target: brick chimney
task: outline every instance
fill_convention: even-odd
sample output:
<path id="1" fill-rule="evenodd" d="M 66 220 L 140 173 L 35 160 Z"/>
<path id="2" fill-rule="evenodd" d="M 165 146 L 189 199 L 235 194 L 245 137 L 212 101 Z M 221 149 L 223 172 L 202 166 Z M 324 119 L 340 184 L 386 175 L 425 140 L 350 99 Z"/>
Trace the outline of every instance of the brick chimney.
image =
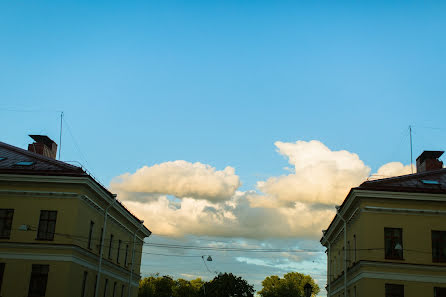
<path id="1" fill-rule="evenodd" d="M 47 136 L 45 135 L 29 135 L 35 142 L 31 144 L 28 145 L 28 151 L 29 151 L 54 159 L 56 159 L 57 151 L 57 144 Z"/>
<path id="2" fill-rule="evenodd" d="M 438 159 L 444 152 L 445 151 L 424 151 L 416 160 L 417 173 L 425 172 L 427 171 L 438 170 L 443 168 L 443 162 Z"/>

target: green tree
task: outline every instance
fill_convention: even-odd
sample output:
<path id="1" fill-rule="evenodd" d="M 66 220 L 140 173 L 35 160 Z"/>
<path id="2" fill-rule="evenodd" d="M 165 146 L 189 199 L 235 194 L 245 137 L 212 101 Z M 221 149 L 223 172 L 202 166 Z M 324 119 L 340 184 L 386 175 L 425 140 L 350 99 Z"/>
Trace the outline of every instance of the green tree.
<path id="1" fill-rule="evenodd" d="M 275 275 L 267 277 L 262 282 L 263 289 L 257 293 L 262 297 L 304 297 L 304 288 L 305 284 L 309 283 L 313 287 L 313 291 L 312 296 L 316 296 L 320 290 L 319 286 L 316 284 L 311 276 L 296 272 L 292 272 L 285 274 L 283 278 L 279 278 L 279 277 Z"/>
<path id="2" fill-rule="evenodd" d="M 161 276 L 163 277 L 157 275 L 153 276 L 147 277 L 140 281 L 138 293 L 138 297 L 171 297 L 172 295 L 173 287 L 175 283 L 171 277 L 167 276 Z"/>
<path id="3" fill-rule="evenodd" d="M 198 279 L 190 281 L 182 279 L 175 280 L 175 284 L 173 288 L 173 297 L 199 297 L 200 295 L 200 290 L 204 283 L 201 279 L 198 278 Z"/>
<path id="4" fill-rule="evenodd" d="M 241 277 L 237 277 L 230 273 L 229 274 L 225 273 L 226 274 L 221 274 L 213 279 L 213 280 L 205 284 L 203 288 L 203 295 L 209 297 L 253 297 L 255 292 L 252 285 L 249 285 L 246 280 L 242 279 Z"/>

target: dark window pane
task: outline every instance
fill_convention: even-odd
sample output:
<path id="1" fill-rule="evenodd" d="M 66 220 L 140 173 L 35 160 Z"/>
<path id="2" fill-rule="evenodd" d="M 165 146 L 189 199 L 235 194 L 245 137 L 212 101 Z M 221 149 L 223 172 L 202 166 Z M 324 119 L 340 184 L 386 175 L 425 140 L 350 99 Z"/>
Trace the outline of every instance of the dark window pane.
<path id="1" fill-rule="evenodd" d="M 126 286 L 122 285 L 121 290 L 121 297 L 124 297 L 124 291 L 125 287 Z"/>
<path id="2" fill-rule="evenodd" d="M 45 295 L 47 284 L 48 275 L 49 269 L 49 265 L 39 265 L 33 264 L 32 266 L 32 270 L 30 282 L 29 287 L 28 297 L 44 297 Z"/>
<path id="3" fill-rule="evenodd" d="M 104 292 L 104 293 L 103 297 L 106 297 L 108 285 L 108 279 L 105 279 Z"/>
<path id="4" fill-rule="evenodd" d="M 117 262 L 119 265 L 120 252 L 121 246 L 121 242 L 123 241 L 119 240 L 118 242 L 117 255 Z"/>
<path id="5" fill-rule="evenodd" d="M 4 273 L 5 267 L 5 263 L 0 263 L 0 291 L 1 293 L 2 284 Z"/>
<path id="6" fill-rule="evenodd" d="M 100 239 L 98 245 L 98 249 L 100 254 L 102 248 L 103 232 L 103 228 L 101 228 Z"/>
<path id="7" fill-rule="evenodd" d="M 435 262 L 446 262 L 446 231 L 432 231 L 432 261 Z"/>
<path id="8" fill-rule="evenodd" d="M 108 258 L 111 259 L 112 247 L 113 238 L 113 234 L 110 235 L 109 249 L 108 254 Z"/>
<path id="9" fill-rule="evenodd" d="M 0 209 L 0 238 L 7 239 L 9 239 L 11 230 L 13 217 L 14 211 L 13 209 Z"/>
<path id="10" fill-rule="evenodd" d="M 92 296 L 95 296 L 95 294 L 97 286 L 98 276 L 96 275 L 95 279 L 93 292 Z"/>
<path id="11" fill-rule="evenodd" d="M 446 289 L 445 287 L 439 288 L 441 287 L 435 287 L 434 290 L 434 297 L 446 297 Z"/>
<path id="12" fill-rule="evenodd" d="M 125 253 L 124 266 L 127 266 L 128 252 L 129 245 L 127 243 Z"/>
<path id="13" fill-rule="evenodd" d="M 53 240 L 54 238 L 55 229 L 56 223 L 57 211 L 53 211 L 43 210 L 41 212 L 39 223 L 37 238 L 39 240 Z"/>
<path id="14" fill-rule="evenodd" d="M 404 285 L 390 284 L 385 284 L 385 297 L 404 297 Z"/>
<path id="15" fill-rule="evenodd" d="M 90 223 L 90 226 L 88 238 L 88 249 L 91 249 L 92 234 L 93 234 L 94 223 L 92 220 Z"/>
<path id="16" fill-rule="evenodd" d="M 385 243 L 385 258 L 387 259 L 391 259 L 402 260 L 403 258 L 403 248 L 402 233 L 402 229 L 400 228 L 385 228 L 385 239 L 384 237 Z"/>
<path id="17" fill-rule="evenodd" d="M 84 271 L 83 279 L 81 289 L 81 296 L 84 297 L 85 295 L 86 285 L 88 273 L 87 271 Z"/>

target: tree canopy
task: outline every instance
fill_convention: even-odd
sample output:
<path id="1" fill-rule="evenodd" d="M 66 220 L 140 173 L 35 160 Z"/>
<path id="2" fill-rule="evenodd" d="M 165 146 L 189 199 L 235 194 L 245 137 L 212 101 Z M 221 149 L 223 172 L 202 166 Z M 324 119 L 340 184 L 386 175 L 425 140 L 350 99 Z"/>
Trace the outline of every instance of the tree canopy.
<path id="1" fill-rule="evenodd" d="M 252 285 L 249 285 L 246 280 L 240 277 L 235 276 L 231 273 L 225 273 L 217 276 L 210 282 L 204 285 L 204 291 L 205 296 L 210 297 L 253 297 L 255 292 Z"/>
<path id="2" fill-rule="evenodd" d="M 153 276 L 147 277 L 141 280 L 139 286 L 138 297 L 195 297 L 204 296 L 200 292 L 204 283 L 200 278 L 195 279 L 190 281 L 182 279 L 173 280 L 170 276 L 163 276 L 155 275 Z"/>
<path id="3" fill-rule="evenodd" d="M 309 283 L 313 287 L 313 291 L 312 296 L 316 296 L 320 290 L 319 286 L 315 283 L 311 276 L 296 272 L 291 272 L 286 274 L 281 278 L 275 275 L 267 277 L 262 281 L 262 290 L 258 292 L 261 297 L 304 297 L 304 288 L 305 284 Z"/>
<path id="4" fill-rule="evenodd" d="M 236 297 L 254 297 L 254 288 L 246 280 L 231 273 L 224 273 L 217 276 L 209 282 L 205 282 L 199 278 L 192 280 L 178 279 L 174 280 L 171 276 L 160 276 L 157 274 L 145 278 L 140 281 L 139 288 L 138 297 Z M 263 289 L 257 293 L 262 297 L 304 297 L 304 287 L 308 282 L 313 288 L 312 297 L 316 296 L 320 290 L 318 286 L 311 277 L 311 276 L 296 272 L 291 272 L 286 274 L 281 278 L 276 275 L 266 277 L 262 282 Z"/>

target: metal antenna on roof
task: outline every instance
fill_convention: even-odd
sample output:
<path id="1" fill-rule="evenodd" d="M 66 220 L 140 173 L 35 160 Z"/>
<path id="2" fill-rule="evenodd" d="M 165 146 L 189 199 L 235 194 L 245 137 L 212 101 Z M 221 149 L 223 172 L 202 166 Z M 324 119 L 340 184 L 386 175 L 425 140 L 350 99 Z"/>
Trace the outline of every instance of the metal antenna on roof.
<path id="1" fill-rule="evenodd" d="M 60 130 L 59 147 L 59 158 L 57 159 L 61 160 L 60 156 L 61 156 L 62 139 L 62 133 L 63 117 L 63 113 L 64 115 L 63 111 L 61 111 L 60 120 Z"/>
<path id="2" fill-rule="evenodd" d="M 411 164 L 410 162 L 411 166 L 411 172 L 413 175 L 413 156 L 412 139 L 412 129 L 411 125 L 409 125 L 410 141 L 410 156 Z"/>

